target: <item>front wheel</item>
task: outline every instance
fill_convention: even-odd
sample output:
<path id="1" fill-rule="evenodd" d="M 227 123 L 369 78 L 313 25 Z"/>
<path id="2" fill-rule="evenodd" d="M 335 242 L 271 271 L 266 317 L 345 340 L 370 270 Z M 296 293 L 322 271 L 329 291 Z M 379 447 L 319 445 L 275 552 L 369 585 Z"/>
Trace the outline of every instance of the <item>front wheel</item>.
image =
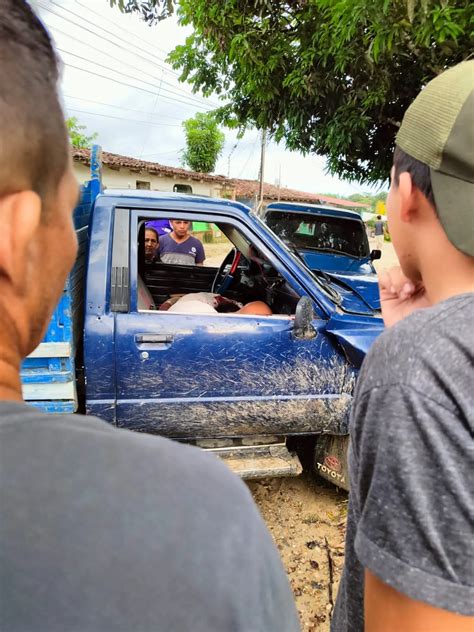
<path id="1" fill-rule="evenodd" d="M 320 435 L 317 439 L 314 454 L 313 466 L 316 473 L 320 476 L 336 485 L 344 490 L 349 491 L 349 477 L 347 456 L 349 444 L 349 435 Z"/>

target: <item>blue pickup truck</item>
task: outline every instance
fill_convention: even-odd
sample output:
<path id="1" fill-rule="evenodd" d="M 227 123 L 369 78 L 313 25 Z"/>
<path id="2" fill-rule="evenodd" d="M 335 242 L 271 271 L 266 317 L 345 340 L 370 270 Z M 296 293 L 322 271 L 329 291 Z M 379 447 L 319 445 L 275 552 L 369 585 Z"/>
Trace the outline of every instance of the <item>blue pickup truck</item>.
<path id="1" fill-rule="evenodd" d="M 96 150 L 91 157 L 92 180 L 83 190 L 83 199 L 74 216 L 81 245 L 80 255 L 43 343 L 24 363 L 22 373 L 25 399 L 35 406 L 60 413 L 77 410 L 97 416 L 121 428 L 166 436 L 214 451 L 244 478 L 297 474 L 302 471 L 295 448 L 302 439 L 315 442 L 314 467 L 322 475 L 347 489 L 345 457 L 349 411 L 356 374 L 368 347 L 383 328 L 379 311 L 362 309 L 347 299 L 348 287 L 339 290 L 326 276 L 313 273 L 293 250 L 244 205 L 226 200 L 135 190 L 100 191 L 100 157 Z M 182 219 L 210 224 L 229 241 L 229 253 L 218 267 L 147 263 L 144 256 L 145 223 L 160 219 Z M 226 310 L 210 313 L 166 311 L 172 297 L 204 292 L 228 298 Z M 261 300 L 269 306 L 272 315 L 244 314 L 227 309 L 229 304 L 244 304 Z"/>

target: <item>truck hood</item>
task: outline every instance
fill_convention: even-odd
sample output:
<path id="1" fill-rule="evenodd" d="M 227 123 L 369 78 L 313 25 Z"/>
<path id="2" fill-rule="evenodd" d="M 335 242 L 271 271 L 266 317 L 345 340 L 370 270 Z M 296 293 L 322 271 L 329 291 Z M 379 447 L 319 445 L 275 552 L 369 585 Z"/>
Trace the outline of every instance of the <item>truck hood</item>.
<path id="1" fill-rule="evenodd" d="M 374 269 L 369 256 L 357 258 L 340 254 L 303 249 L 299 248 L 298 251 L 304 260 L 307 266 L 311 269 L 321 269 L 327 272 L 331 272 L 366 275 L 374 274 Z"/>
<path id="2" fill-rule="evenodd" d="M 354 275 L 331 272 L 323 270 L 311 270 L 315 277 L 323 284 L 327 285 L 339 295 L 339 300 L 338 305 L 343 312 L 358 315 L 373 316 L 380 317 L 380 302 L 377 278 L 375 274 L 371 275 Z"/>
<path id="3" fill-rule="evenodd" d="M 342 295 L 342 287 L 357 297 L 358 301 L 362 301 L 366 308 L 372 312 L 380 310 L 380 298 L 377 278 L 376 274 L 365 275 L 331 272 L 326 272 L 327 276 L 334 281 L 330 284 Z M 349 301 L 349 296 L 346 296 L 346 301 Z"/>
<path id="4" fill-rule="evenodd" d="M 341 295 L 342 301 L 341 307 L 350 311 L 367 314 L 380 310 L 380 302 L 377 277 L 370 258 L 357 258 L 331 253 L 323 253 L 305 250 L 298 250 L 307 267 L 317 274 L 322 270 L 331 281 L 331 286 Z"/>

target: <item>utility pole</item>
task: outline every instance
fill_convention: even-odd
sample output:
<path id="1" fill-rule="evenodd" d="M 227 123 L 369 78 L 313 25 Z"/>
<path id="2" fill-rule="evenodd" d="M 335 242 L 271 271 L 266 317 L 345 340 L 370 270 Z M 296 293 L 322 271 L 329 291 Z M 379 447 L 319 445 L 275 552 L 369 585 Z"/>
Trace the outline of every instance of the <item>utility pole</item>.
<path id="1" fill-rule="evenodd" d="M 281 191 L 281 164 L 280 162 L 279 168 L 278 185 L 278 201 L 280 201 Z"/>
<path id="2" fill-rule="evenodd" d="M 263 205 L 264 174 L 265 162 L 266 135 L 266 129 L 263 129 L 261 139 L 261 151 L 260 174 L 258 202 L 256 211 L 258 215 Z"/>

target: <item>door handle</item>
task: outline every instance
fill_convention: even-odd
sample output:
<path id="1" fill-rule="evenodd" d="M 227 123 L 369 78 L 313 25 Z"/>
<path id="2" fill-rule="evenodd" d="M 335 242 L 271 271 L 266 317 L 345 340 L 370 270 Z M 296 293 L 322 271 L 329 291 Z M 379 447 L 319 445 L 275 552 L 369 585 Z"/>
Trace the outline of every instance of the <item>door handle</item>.
<path id="1" fill-rule="evenodd" d="M 174 339 L 174 335 L 170 334 L 136 334 L 135 339 L 136 343 L 141 344 L 168 344 L 172 343 Z"/>

